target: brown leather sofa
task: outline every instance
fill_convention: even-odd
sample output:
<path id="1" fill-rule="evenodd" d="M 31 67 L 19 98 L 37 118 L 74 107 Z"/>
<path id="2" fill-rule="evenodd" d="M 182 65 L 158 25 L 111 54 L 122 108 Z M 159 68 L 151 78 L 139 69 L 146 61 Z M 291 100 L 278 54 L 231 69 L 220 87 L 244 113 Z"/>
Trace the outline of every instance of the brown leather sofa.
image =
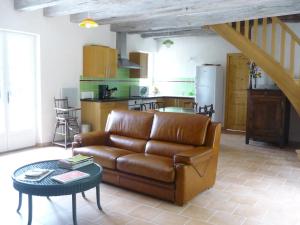
<path id="1" fill-rule="evenodd" d="M 93 155 L 95 161 L 99 163 L 104 168 L 103 177 L 103 181 L 129 189 L 144 193 L 182 205 L 191 199 L 200 192 L 213 186 L 215 181 L 220 140 L 221 127 L 219 123 L 215 123 L 211 122 L 209 117 L 201 115 L 174 113 L 154 112 L 154 113 L 131 111 L 116 111 L 111 112 L 107 121 L 105 132 L 98 131 L 76 135 L 74 139 L 73 148 L 73 154 Z"/>

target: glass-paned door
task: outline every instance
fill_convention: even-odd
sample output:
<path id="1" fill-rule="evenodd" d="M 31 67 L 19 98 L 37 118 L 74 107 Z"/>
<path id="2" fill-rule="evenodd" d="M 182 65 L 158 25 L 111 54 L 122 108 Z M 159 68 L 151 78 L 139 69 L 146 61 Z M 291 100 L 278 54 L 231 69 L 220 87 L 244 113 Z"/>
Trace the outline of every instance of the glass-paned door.
<path id="1" fill-rule="evenodd" d="M 2 61 L 3 66 L 2 73 L 4 87 L 3 90 L 3 96 L 2 100 L 3 104 L 4 120 L 4 136 L 6 139 L 6 150 L 16 149 L 36 145 L 36 100 L 35 96 L 36 84 L 35 79 L 36 69 L 36 38 L 34 35 L 12 32 L 2 31 L 3 47 Z"/>
<path id="2" fill-rule="evenodd" d="M 6 111 L 5 98 L 5 94 L 6 92 L 4 82 L 5 84 L 4 75 L 4 64 L 3 66 L 4 60 L 4 42 L 3 33 L 0 32 L 0 152 L 3 151 L 5 151 L 7 148 L 7 142 L 6 121 L 5 116 L 6 114 L 5 109 Z"/>

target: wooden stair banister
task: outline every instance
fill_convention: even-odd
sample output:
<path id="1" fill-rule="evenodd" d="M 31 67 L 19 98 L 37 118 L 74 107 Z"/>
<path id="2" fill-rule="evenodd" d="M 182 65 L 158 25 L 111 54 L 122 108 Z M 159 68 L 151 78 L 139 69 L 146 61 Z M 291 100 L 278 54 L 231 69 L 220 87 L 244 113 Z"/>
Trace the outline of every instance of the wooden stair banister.
<path id="1" fill-rule="evenodd" d="M 266 18 L 262 20 L 262 27 L 261 38 L 262 46 L 259 45 L 258 40 L 258 28 L 259 20 L 254 20 L 246 22 L 238 22 L 230 24 L 224 24 L 210 25 L 221 36 L 243 52 L 248 58 L 252 60 L 268 74 L 285 94 L 300 116 L 300 87 L 299 82 L 294 73 L 295 71 L 295 48 L 296 44 L 300 46 L 300 40 L 294 32 L 285 24 L 275 17 L 271 18 L 272 26 L 271 38 L 267 38 L 267 22 L 271 20 Z M 281 39 L 279 48 L 280 52 L 279 60 L 275 58 L 276 48 L 276 30 L 279 26 L 281 30 Z M 288 34 L 291 38 L 291 45 L 289 51 L 290 61 L 288 64 L 288 68 L 285 68 L 286 60 L 285 55 L 286 49 L 286 37 Z M 251 24 L 250 27 L 253 26 L 253 32 L 247 36 L 249 24 Z M 268 43 L 271 43 L 271 51 L 269 54 L 267 46 Z"/>

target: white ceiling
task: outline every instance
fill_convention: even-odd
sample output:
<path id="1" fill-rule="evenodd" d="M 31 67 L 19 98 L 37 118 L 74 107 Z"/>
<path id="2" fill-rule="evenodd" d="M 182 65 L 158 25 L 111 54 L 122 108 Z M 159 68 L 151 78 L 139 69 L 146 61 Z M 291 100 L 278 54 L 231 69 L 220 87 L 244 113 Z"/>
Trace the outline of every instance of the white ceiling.
<path id="1" fill-rule="evenodd" d="M 169 33 L 188 32 L 192 34 L 206 32 L 200 27 L 207 25 L 265 17 L 296 14 L 300 13 L 300 0 L 151 0 L 54 0 L 14 0 L 14 5 L 16 10 L 25 11 L 37 10 L 43 8 L 44 16 L 51 17 L 57 16 L 70 15 L 70 20 L 76 23 L 87 17 L 89 17 L 97 21 L 101 24 L 111 24 L 111 30 L 117 32 L 140 33 L 144 37 L 159 36 L 160 32 L 165 35 Z"/>

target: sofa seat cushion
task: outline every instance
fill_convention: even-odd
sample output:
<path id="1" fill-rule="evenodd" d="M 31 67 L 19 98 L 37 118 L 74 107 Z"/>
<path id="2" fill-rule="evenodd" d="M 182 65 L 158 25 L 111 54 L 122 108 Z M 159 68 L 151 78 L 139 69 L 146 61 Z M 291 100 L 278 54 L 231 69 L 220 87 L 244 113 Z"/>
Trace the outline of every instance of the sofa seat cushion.
<path id="1" fill-rule="evenodd" d="M 175 177 L 175 173 L 174 166 L 172 158 L 155 155 L 149 154 L 137 153 L 139 154 L 133 154 L 122 156 L 117 159 L 117 169 L 124 172 L 157 180 L 170 183 L 174 181 Z"/>
<path id="2" fill-rule="evenodd" d="M 162 155 L 160 156 L 172 157 L 178 153 L 190 150 L 196 148 L 192 145 L 186 145 L 169 142 L 165 142 L 159 141 L 150 140 L 149 142 L 148 140 L 146 147 L 145 152 L 149 154 Z"/>
<path id="3" fill-rule="evenodd" d="M 110 135 L 108 139 L 108 145 L 114 147 L 123 149 L 139 153 L 143 152 L 144 154 L 146 144 L 147 142 L 146 140 L 133 138 L 123 136 L 115 135 Z"/>
<path id="4" fill-rule="evenodd" d="M 84 155 L 93 156 L 95 162 L 99 163 L 102 167 L 112 169 L 116 169 L 116 162 L 117 158 L 126 155 L 134 153 L 134 152 L 129 151 L 118 148 L 100 145 L 98 146 L 93 146 L 77 148 L 73 149 L 74 154 L 80 154 Z"/>

